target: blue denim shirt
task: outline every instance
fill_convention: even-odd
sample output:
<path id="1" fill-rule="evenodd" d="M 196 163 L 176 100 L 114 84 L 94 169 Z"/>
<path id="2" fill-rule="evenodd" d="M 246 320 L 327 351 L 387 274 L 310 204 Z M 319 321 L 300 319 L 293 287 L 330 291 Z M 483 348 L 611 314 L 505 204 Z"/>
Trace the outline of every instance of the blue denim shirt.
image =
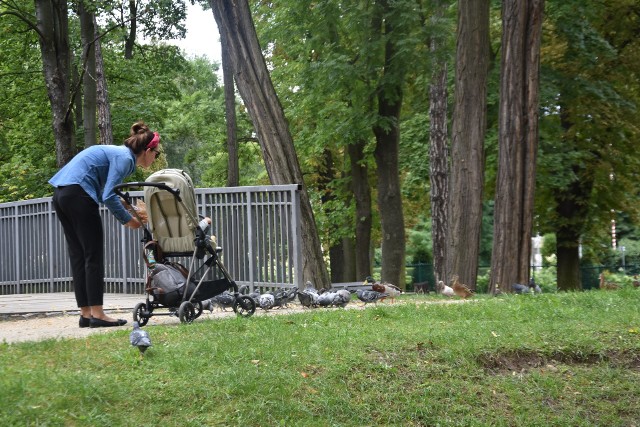
<path id="1" fill-rule="evenodd" d="M 135 171 L 136 159 L 132 150 L 125 146 L 101 145 L 95 145 L 85 149 L 77 154 L 71 161 L 62 168 L 50 179 L 49 183 L 55 187 L 79 184 L 90 197 L 99 204 L 104 204 L 119 222 L 126 224 L 132 217 L 123 206 L 114 191 L 114 187 L 122 182 L 129 175 Z"/>

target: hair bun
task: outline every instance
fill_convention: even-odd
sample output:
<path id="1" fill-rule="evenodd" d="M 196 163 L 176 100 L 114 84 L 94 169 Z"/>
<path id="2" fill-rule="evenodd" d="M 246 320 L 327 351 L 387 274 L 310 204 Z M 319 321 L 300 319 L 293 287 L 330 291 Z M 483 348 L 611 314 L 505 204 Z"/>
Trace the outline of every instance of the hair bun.
<path id="1" fill-rule="evenodd" d="M 142 121 L 133 124 L 131 128 L 131 135 L 150 132 L 150 130 L 148 126 Z"/>

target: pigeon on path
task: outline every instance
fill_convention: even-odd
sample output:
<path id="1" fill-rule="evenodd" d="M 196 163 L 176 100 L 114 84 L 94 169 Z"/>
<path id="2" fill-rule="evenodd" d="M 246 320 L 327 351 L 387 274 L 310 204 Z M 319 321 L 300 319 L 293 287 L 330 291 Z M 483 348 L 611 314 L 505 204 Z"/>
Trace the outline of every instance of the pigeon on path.
<path id="1" fill-rule="evenodd" d="M 356 292 L 357 298 L 365 304 L 372 303 L 377 303 L 377 301 L 381 300 L 387 297 L 388 295 L 384 293 L 377 292 L 372 290 L 366 290 L 358 289 Z"/>
<path id="2" fill-rule="evenodd" d="M 137 347 L 139 350 L 141 355 L 145 355 L 144 354 L 148 347 L 152 346 L 152 344 L 148 332 L 145 330 L 141 329 L 138 322 L 133 322 L 133 329 L 130 335 L 130 339 L 131 345 Z"/>

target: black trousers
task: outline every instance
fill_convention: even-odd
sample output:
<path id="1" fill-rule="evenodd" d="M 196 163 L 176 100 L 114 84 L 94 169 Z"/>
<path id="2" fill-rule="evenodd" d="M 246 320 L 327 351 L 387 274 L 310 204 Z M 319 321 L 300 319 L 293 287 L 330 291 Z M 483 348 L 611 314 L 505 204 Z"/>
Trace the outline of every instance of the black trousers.
<path id="1" fill-rule="evenodd" d="M 99 212 L 99 206 L 78 184 L 55 188 L 53 198 L 53 206 L 62 225 L 67 243 L 71 266 L 76 300 L 79 307 L 103 305 L 104 285 L 104 242 L 102 221 Z"/>

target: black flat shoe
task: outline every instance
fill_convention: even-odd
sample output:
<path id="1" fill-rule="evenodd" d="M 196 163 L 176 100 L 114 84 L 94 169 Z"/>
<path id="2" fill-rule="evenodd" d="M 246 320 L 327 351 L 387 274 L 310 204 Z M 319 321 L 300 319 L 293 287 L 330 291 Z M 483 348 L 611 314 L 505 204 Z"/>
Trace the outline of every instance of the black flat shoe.
<path id="1" fill-rule="evenodd" d="M 123 319 L 118 319 L 115 321 L 108 321 L 92 317 L 90 320 L 90 327 L 92 328 L 105 327 L 114 327 L 126 325 L 127 321 Z"/>
<path id="2" fill-rule="evenodd" d="M 79 323 L 79 327 L 81 328 L 85 328 L 90 327 L 90 323 L 91 319 L 90 318 L 86 318 L 81 315 L 80 316 Z"/>

